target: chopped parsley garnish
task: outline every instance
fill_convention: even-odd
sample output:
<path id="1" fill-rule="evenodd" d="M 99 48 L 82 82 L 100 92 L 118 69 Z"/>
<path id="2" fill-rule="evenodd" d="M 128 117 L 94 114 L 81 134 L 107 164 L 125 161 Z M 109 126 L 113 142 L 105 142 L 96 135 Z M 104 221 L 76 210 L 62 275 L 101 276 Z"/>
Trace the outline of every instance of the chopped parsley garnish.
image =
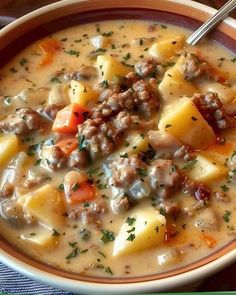
<path id="1" fill-rule="evenodd" d="M 172 126 L 171 124 L 166 124 L 165 127 L 166 129 Z"/>
<path id="2" fill-rule="evenodd" d="M 228 223 L 229 223 L 231 215 L 231 211 L 226 210 L 224 215 L 223 216 L 224 221 Z"/>
<path id="3" fill-rule="evenodd" d="M 102 36 L 107 37 L 109 37 L 113 35 L 115 33 L 113 31 L 109 31 L 111 32 L 103 33 Z"/>
<path id="4" fill-rule="evenodd" d="M 129 60 L 131 58 L 131 54 L 129 53 L 128 53 L 122 58 L 126 61 Z"/>
<path id="5" fill-rule="evenodd" d="M 55 77 L 52 77 L 50 81 L 54 83 L 54 82 L 58 83 L 62 83 L 61 82 L 58 77 L 54 76 Z"/>
<path id="6" fill-rule="evenodd" d="M 104 258 L 106 258 L 106 256 L 103 252 L 99 251 L 96 251 Z"/>
<path id="7" fill-rule="evenodd" d="M 163 29 L 167 29 L 167 26 L 162 24 L 161 27 Z"/>
<path id="8" fill-rule="evenodd" d="M 67 51 L 65 51 L 66 54 L 73 55 L 77 57 L 79 57 L 80 53 L 81 52 L 71 49 Z"/>
<path id="9" fill-rule="evenodd" d="M 99 85 L 104 88 L 108 88 L 109 86 L 109 84 L 107 80 L 103 80 Z"/>
<path id="10" fill-rule="evenodd" d="M 225 185 L 223 185 L 219 187 L 221 188 L 223 192 L 227 192 L 229 189 L 229 187 Z"/>
<path id="11" fill-rule="evenodd" d="M 25 66 L 28 62 L 29 61 L 25 58 L 22 58 L 20 61 L 20 65 L 23 66 Z"/>
<path id="12" fill-rule="evenodd" d="M 131 233 L 131 232 L 135 231 L 135 227 L 130 228 L 132 229 L 127 230 L 127 233 Z"/>
<path id="13" fill-rule="evenodd" d="M 79 248 L 77 247 L 73 249 L 71 253 L 67 256 L 64 258 L 68 260 L 69 259 L 77 257 L 79 253 Z"/>
<path id="14" fill-rule="evenodd" d="M 127 217 L 126 222 L 129 226 L 132 226 L 136 220 L 135 218 L 131 217 Z"/>
<path id="15" fill-rule="evenodd" d="M 236 63 L 236 57 L 235 57 L 231 59 L 231 62 Z"/>
<path id="16" fill-rule="evenodd" d="M 110 267 L 105 267 L 105 272 L 111 275 L 113 275 L 113 273 Z"/>
<path id="17" fill-rule="evenodd" d="M 78 138 L 79 142 L 79 151 L 81 151 L 85 149 L 87 145 L 87 142 L 84 135 L 83 136 L 79 136 Z"/>
<path id="18" fill-rule="evenodd" d="M 54 229 L 53 230 L 52 236 L 60 236 L 60 233 Z"/>
<path id="19" fill-rule="evenodd" d="M 37 149 L 39 145 L 40 144 L 33 144 L 35 145 L 31 145 L 28 147 L 27 154 L 29 156 L 34 156 L 36 151 L 37 151 Z"/>
<path id="20" fill-rule="evenodd" d="M 101 230 L 102 234 L 103 234 L 101 238 L 100 238 L 102 242 L 102 243 L 107 244 L 107 243 L 115 240 L 115 237 L 113 232 L 106 230 Z"/>
<path id="21" fill-rule="evenodd" d="M 59 183 L 58 189 L 62 191 L 64 191 L 64 184 L 62 182 L 60 185 Z"/>
<path id="22" fill-rule="evenodd" d="M 74 192 L 77 191 L 80 186 L 79 183 L 75 183 L 72 187 L 72 189 L 70 189 Z"/>
<path id="23" fill-rule="evenodd" d="M 128 241 L 132 241 L 131 242 L 135 239 L 135 234 L 131 233 L 126 240 Z"/>
<path id="24" fill-rule="evenodd" d="M 136 170 L 139 175 L 142 176 L 147 176 L 147 170 L 144 168 L 137 168 Z"/>
<path id="25" fill-rule="evenodd" d="M 120 157 L 123 158 L 128 158 L 128 153 L 123 153 L 125 154 L 121 154 Z"/>
<path id="26" fill-rule="evenodd" d="M 78 243 L 76 242 L 68 242 L 69 246 L 73 248 L 75 248 L 76 247 Z"/>
<path id="27" fill-rule="evenodd" d="M 194 159 L 188 162 L 186 162 L 188 163 L 181 168 L 187 170 L 188 169 L 192 169 L 197 162 L 197 159 Z"/>
<path id="28" fill-rule="evenodd" d="M 39 159 L 35 161 L 34 166 L 36 166 L 40 165 L 40 164 L 42 160 L 43 159 Z"/>
<path id="29" fill-rule="evenodd" d="M 60 41 L 64 42 L 68 40 L 67 38 L 60 39 L 62 40 Z"/>
<path id="30" fill-rule="evenodd" d="M 99 183 L 98 186 L 98 187 L 101 191 L 101 189 L 106 189 L 108 187 L 106 186 L 108 185 Z"/>
<path id="31" fill-rule="evenodd" d="M 160 206 L 159 213 L 164 216 L 166 215 L 166 211 L 165 208 L 161 207 Z"/>

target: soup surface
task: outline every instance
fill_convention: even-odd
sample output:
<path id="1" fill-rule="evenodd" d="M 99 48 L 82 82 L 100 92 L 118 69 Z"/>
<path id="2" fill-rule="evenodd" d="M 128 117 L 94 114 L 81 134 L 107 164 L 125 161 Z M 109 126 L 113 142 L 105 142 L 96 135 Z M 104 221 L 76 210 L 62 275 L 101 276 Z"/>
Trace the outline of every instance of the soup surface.
<path id="1" fill-rule="evenodd" d="M 151 22 L 130 20 L 120 20 L 75 26 L 58 32 L 34 43 L 25 49 L 0 70 L 0 175 L 0 232 L 2 236 L 25 253 L 43 262 L 59 268 L 87 275 L 115 277 L 130 277 L 165 272 L 193 262 L 212 253 L 235 238 L 236 230 L 235 196 L 236 168 L 235 118 L 236 112 L 236 57 L 218 45 L 206 40 L 194 47 L 186 46 L 185 39 L 191 33 L 184 29 L 170 25 Z"/>

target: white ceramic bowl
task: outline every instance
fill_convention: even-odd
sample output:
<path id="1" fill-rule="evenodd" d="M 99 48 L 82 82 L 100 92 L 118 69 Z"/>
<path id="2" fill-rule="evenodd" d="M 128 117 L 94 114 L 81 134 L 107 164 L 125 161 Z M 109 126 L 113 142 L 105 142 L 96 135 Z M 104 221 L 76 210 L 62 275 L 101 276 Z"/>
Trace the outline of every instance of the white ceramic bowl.
<path id="1" fill-rule="evenodd" d="M 0 31 L 0 66 L 8 59 L 27 44 L 27 42 L 43 36 L 47 32 L 51 32 L 63 28 L 69 24 L 81 23 L 96 20 L 119 18 L 135 18 L 154 19 L 158 14 L 158 18 L 167 22 L 174 23 L 194 29 L 215 12 L 215 10 L 202 4 L 187 0 L 118 0 L 103 1 L 101 0 L 82 1 L 74 0 L 65 0 L 45 7 L 31 13 L 15 21 Z M 61 271 L 45 265 L 30 258 L 15 249 L 0 237 L 0 261 L 15 270 L 30 278 L 58 288 L 70 291 L 88 294 L 128 294 L 154 291 L 158 292 L 163 291 L 177 290 L 181 287 L 186 291 L 186 285 L 195 283 L 225 267 L 236 260 L 236 240 L 209 256 L 196 262 L 168 273 L 128 279 L 110 279 L 87 277 L 83 277 L 76 274 Z M 231 50 L 236 48 L 236 21 L 231 18 L 227 18 L 218 28 L 217 32 L 211 36 Z"/>

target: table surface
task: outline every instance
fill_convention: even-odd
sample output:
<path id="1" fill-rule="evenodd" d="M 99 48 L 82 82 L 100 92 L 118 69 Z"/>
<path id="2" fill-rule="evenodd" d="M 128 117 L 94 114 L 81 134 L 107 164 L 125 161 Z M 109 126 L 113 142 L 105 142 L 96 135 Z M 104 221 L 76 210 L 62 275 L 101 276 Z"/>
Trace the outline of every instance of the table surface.
<path id="1" fill-rule="evenodd" d="M 196 291 L 236 291 L 236 263 L 231 266 L 202 282 Z M 7 15 L 15 17 L 19 17 L 24 14 L 39 7 L 57 1 L 53 0 L 40 0 L 42 1 L 34 0 L 0 0 L 0 15 Z M 25 278 L 20 275 L 15 274 L 4 266 L 0 264 L 0 292 L 8 291 L 13 293 L 13 291 L 17 289 L 19 294 L 20 286 L 20 282 L 22 281 L 30 287 L 30 280 Z M 227 1 L 223 0 L 199 0 L 197 1 L 208 5 L 217 9 L 223 5 Z M 43 285 L 37 284 L 36 288 L 37 290 L 37 294 L 62 294 L 61 291 L 56 290 L 52 288 L 48 288 L 46 293 Z M 27 290 L 27 294 L 35 294 L 35 286 L 33 289 L 29 287 Z M 232 17 L 236 18 L 236 11 L 231 14 Z M 5 286 L 5 290 L 1 287 L 4 285 Z M 26 295 L 26 289 L 23 289 Z M 62 293 L 64 294 L 68 294 L 70 293 Z M 12 278 L 14 278 L 12 282 Z"/>

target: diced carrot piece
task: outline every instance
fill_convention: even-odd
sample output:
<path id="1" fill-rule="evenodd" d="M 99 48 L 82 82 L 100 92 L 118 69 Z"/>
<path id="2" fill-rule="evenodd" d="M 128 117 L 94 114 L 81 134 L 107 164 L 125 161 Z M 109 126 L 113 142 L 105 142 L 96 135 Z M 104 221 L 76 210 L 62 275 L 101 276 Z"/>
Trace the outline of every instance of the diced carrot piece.
<path id="1" fill-rule="evenodd" d="M 211 235 L 204 233 L 202 233 L 202 237 L 205 243 L 206 243 L 209 248 L 213 248 L 217 243 L 216 239 Z"/>
<path id="2" fill-rule="evenodd" d="M 70 200 L 71 205 L 72 204 L 78 204 L 87 201 L 93 200 L 96 196 L 96 192 L 94 186 L 89 183 L 85 182 L 86 183 L 78 184 L 78 189 L 73 190 L 73 186 L 72 188 Z"/>
<path id="3" fill-rule="evenodd" d="M 80 105 L 74 103 L 67 106 L 58 112 L 53 124 L 52 129 L 55 132 L 71 134 L 75 134 L 77 131 L 77 125 L 78 125 L 84 122 L 86 118 L 86 114 L 88 114 L 88 111 L 80 106 Z"/>
<path id="4" fill-rule="evenodd" d="M 42 51 L 44 55 L 43 59 L 41 60 L 40 65 L 43 66 L 50 64 L 53 60 L 53 58 L 56 52 L 61 49 L 61 45 L 60 41 L 57 40 L 52 38 L 48 38 L 39 43 L 39 46 Z"/>
<path id="5" fill-rule="evenodd" d="M 75 138 L 74 137 L 70 138 L 64 139 L 60 141 L 55 145 L 58 146 L 59 146 L 62 151 L 63 151 L 65 155 L 69 156 L 72 152 L 74 150 L 78 147 L 78 140 Z"/>
<path id="6" fill-rule="evenodd" d="M 212 151 L 212 153 L 216 153 L 227 156 L 232 152 L 233 148 L 233 147 L 232 143 L 226 143 L 224 144 L 216 144 L 208 148 L 207 152 L 210 154 Z"/>

